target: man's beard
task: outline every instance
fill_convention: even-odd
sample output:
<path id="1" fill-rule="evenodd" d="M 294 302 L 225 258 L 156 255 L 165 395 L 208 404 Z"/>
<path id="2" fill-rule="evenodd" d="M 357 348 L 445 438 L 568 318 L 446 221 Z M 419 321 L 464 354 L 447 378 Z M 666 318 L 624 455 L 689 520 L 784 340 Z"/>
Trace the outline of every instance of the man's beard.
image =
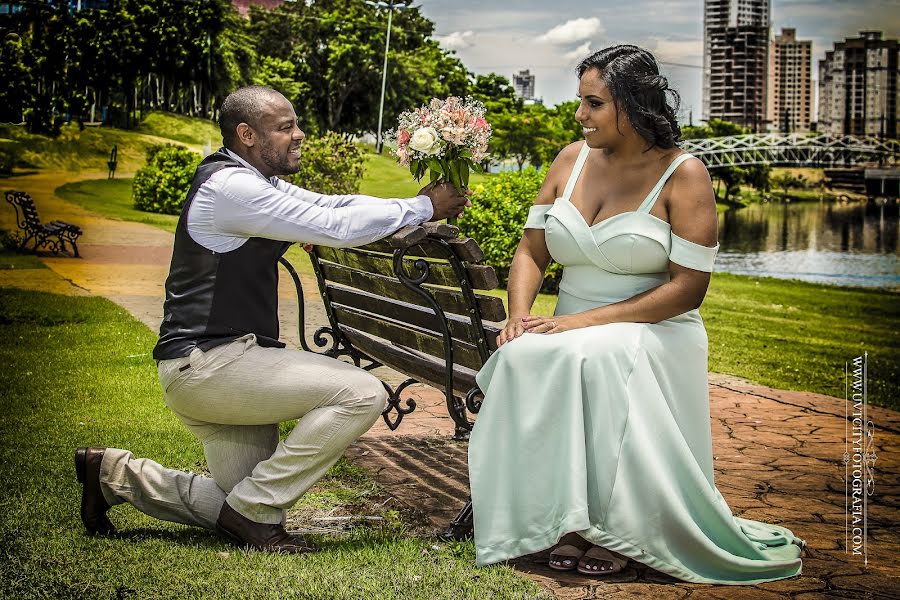
<path id="1" fill-rule="evenodd" d="M 260 155 L 261 160 L 277 175 L 292 175 L 300 170 L 299 162 L 295 164 L 291 163 L 289 157 L 279 153 L 270 144 L 263 142 Z"/>

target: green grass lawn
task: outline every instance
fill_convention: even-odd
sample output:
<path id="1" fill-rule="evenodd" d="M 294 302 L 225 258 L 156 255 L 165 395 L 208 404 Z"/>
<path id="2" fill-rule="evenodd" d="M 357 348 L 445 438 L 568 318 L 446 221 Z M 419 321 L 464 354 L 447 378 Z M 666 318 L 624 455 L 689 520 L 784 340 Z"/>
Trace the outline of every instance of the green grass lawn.
<path id="1" fill-rule="evenodd" d="M 0 270 L 31 269 L 45 269 L 46 265 L 35 255 L 8 251 L 0 243 Z M 0 239 L 5 232 L 0 229 Z"/>
<path id="2" fill-rule="evenodd" d="M 64 184 L 55 190 L 56 195 L 81 206 L 86 209 L 113 219 L 139 222 L 159 227 L 174 234 L 178 219 L 178 215 L 166 215 L 146 212 L 135 209 L 133 205 L 132 194 L 132 178 L 122 178 L 120 179 L 104 179 L 83 181 Z"/>
<path id="3" fill-rule="evenodd" d="M 844 364 L 865 352 L 869 353 L 868 388 L 870 404 L 900 410 L 900 399 L 896 383 L 900 378 L 900 293 L 887 291 L 831 286 L 794 281 L 715 273 L 710 288 L 701 310 L 709 336 L 709 367 L 711 371 L 736 375 L 758 383 L 785 389 L 817 392 L 843 398 L 844 394 Z"/>
<path id="4" fill-rule="evenodd" d="M 118 171 L 132 172 L 145 163 L 147 149 L 156 144 L 180 142 L 146 132 L 137 132 L 105 127 L 88 127 L 81 131 L 76 124 L 65 125 L 58 138 L 29 134 L 22 125 L 0 124 L 0 138 L 6 138 L 13 141 L 5 144 L 18 158 L 20 168 L 42 168 L 73 171 L 90 170 L 107 171 L 107 164 L 113 145 L 117 146 Z M 200 150 L 201 144 L 193 145 L 193 150 Z"/>
<path id="5" fill-rule="evenodd" d="M 189 145 L 202 147 L 209 144 L 213 151 L 221 145 L 222 137 L 218 125 L 214 122 L 209 120 L 164 112 L 151 112 L 138 124 L 135 131 L 184 143 Z"/>
<path id="6" fill-rule="evenodd" d="M 446 544 L 410 536 L 395 519 L 379 529 L 359 526 L 342 535 L 312 536 L 324 548 L 320 554 L 300 556 L 273 555 L 236 549 L 214 532 L 154 520 L 125 505 L 110 512 L 121 533 L 111 538 L 86 537 L 78 516 L 80 488 L 75 479 L 72 452 L 80 444 L 124 447 L 174 468 L 199 471 L 204 467 L 202 449 L 162 401 L 151 356 L 155 335 L 116 305 L 102 298 L 61 296 L 0 288 L 0 387 L 3 391 L 0 455 L 5 472 L 0 490 L 0 527 L 3 555 L 0 565 L 0 597 L 7 598 L 361 598 L 535 598 L 540 590 L 505 567 L 475 569 L 472 543 Z M 353 489 L 372 485 L 367 476 L 344 461 L 300 503 L 300 511 L 311 504 L 353 502 L 360 494 Z"/>

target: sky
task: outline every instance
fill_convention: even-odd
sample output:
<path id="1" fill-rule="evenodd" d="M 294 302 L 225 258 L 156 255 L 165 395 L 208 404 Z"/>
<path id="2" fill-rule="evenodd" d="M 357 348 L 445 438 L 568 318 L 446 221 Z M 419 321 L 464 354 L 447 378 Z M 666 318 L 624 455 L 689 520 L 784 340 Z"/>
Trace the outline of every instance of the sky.
<path id="1" fill-rule="evenodd" d="M 454 50 L 468 69 L 478 74 L 496 72 L 512 79 L 513 74 L 526 69 L 536 76 L 535 93 L 548 107 L 575 98 L 578 83 L 573 68 L 585 56 L 606 46 L 621 43 L 633 43 L 654 52 L 671 84 L 682 96 L 681 119 L 686 122 L 692 110 L 695 123 L 702 115 L 703 0 L 418 0 L 423 14 L 436 23 L 435 36 L 444 49 Z M 882 30 L 886 38 L 897 38 L 900 33 L 900 0 L 772 0 L 772 35 L 784 27 L 795 27 L 799 39 L 813 41 L 813 76 L 815 80 L 819 60 L 834 42 L 858 35 L 859 30 Z"/>

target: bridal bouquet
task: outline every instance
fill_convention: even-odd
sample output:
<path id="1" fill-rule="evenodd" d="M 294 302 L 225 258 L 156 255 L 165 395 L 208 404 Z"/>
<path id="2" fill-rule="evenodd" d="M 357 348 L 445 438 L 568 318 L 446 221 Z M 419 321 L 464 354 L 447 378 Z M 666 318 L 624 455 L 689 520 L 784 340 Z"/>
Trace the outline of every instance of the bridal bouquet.
<path id="1" fill-rule="evenodd" d="M 408 166 L 413 177 L 420 181 L 429 171 L 431 182 L 443 178 L 463 193 L 468 184 L 470 171 L 483 172 L 480 163 L 488 156 L 487 149 L 491 134 L 491 126 L 484 118 L 485 109 L 483 104 L 471 98 L 450 97 L 445 100 L 433 98 L 428 105 L 400 114 L 398 128 L 387 132 L 386 139 L 396 144 L 395 154 L 401 166 Z"/>

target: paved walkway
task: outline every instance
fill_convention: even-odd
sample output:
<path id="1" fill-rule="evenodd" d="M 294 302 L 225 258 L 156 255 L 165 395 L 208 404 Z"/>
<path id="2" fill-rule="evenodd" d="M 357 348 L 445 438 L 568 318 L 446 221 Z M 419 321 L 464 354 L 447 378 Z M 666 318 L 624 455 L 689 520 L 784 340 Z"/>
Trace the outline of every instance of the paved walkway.
<path id="1" fill-rule="evenodd" d="M 785 391 L 754 385 L 734 377 L 711 374 L 710 391 L 716 484 L 738 516 L 783 524 L 808 541 L 803 574 L 798 578 L 750 587 L 713 586 L 682 583 L 633 562 L 618 576 L 600 580 L 550 571 L 546 566 L 546 552 L 514 561 L 515 568 L 561 598 L 640 597 L 669 598 L 900 598 L 900 480 L 900 413 L 871 407 L 869 417 L 876 427 L 872 451 L 878 456 L 874 469 L 875 492 L 868 500 L 868 566 L 861 556 L 853 555 L 846 531 L 844 451 L 849 424 L 843 400 L 816 394 Z M 14 286 L 60 293 L 102 295 L 120 304 L 154 331 L 160 322 L 164 280 L 171 255 L 172 235 L 147 225 L 104 219 L 52 196 L 62 177 L 45 174 L 1 180 L 2 189 L 22 189 L 32 194 L 46 219 L 60 218 L 78 223 L 86 229 L 79 245 L 84 259 L 44 258 L 49 269 L 0 271 L 0 286 Z M 374 471 L 379 482 L 424 533 L 445 527 L 467 496 L 466 444 L 449 440 L 453 429 L 438 392 L 421 385 L 409 389 L 420 407 L 405 420 L 399 432 L 391 432 L 380 422 L 348 450 L 348 457 Z M 295 294 L 288 280 L 281 286 L 283 338 L 295 345 L 298 341 Z M 12 209 L 0 209 L 0 227 L 12 229 Z M 325 321 L 320 305 L 308 314 L 315 326 Z M 304 282 L 309 304 L 318 299 L 313 281 Z M 386 380 L 398 382 L 398 374 L 384 373 Z M 106 174 L 84 173 L 79 178 L 97 178 Z"/>

